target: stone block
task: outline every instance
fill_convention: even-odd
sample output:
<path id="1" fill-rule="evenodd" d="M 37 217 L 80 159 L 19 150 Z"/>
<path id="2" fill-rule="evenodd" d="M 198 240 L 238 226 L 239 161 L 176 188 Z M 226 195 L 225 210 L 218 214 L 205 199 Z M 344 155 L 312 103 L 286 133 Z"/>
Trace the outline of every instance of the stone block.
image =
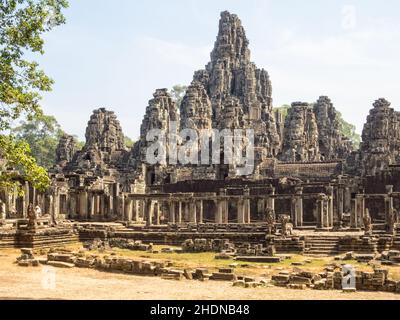
<path id="1" fill-rule="evenodd" d="M 73 263 L 69 263 L 60 261 L 48 261 L 47 265 L 59 268 L 73 268 L 75 265 Z"/>

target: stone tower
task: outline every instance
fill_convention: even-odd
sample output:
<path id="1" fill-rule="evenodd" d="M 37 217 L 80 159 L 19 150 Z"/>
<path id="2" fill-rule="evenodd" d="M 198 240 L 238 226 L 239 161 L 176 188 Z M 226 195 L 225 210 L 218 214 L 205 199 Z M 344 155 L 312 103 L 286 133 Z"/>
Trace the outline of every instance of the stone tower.
<path id="1" fill-rule="evenodd" d="M 86 131 L 86 143 L 82 150 L 77 152 L 70 163 L 68 165 L 68 169 L 80 168 L 84 168 L 87 170 L 104 169 L 118 167 L 121 156 L 125 154 L 126 150 L 124 142 L 124 135 L 119 122 L 114 112 L 106 110 L 105 108 L 101 108 L 94 111 L 89 120 Z"/>
<path id="2" fill-rule="evenodd" d="M 280 159 L 287 162 L 305 162 L 320 161 L 321 157 L 319 150 L 319 140 L 318 127 L 315 115 L 311 106 L 307 103 L 295 102 L 289 110 L 288 115 L 285 122 L 283 147 Z"/>
<path id="3" fill-rule="evenodd" d="M 65 134 L 60 138 L 56 151 L 56 164 L 61 167 L 65 167 L 65 165 L 71 161 L 77 150 L 76 142 L 74 137 L 70 135 Z"/>
<path id="4" fill-rule="evenodd" d="M 342 135 L 340 128 L 340 124 L 337 112 L 334 107 L 333 104 L 329 98 L 322 95 L 314 105 L 314 111 L 318 127 L 319 139 L 319 147 L 322 159 L 323 160 L 330 160 L 345 159 L 353 150 L 351 141 Z"/>
<path id="5" fill-rule="evenodd" d="M 240 124 L 242 129 L 250 128 L 255 130 L 257 144 L 256 147 L 264 148 L 266 156 L 273 157 L 279 152 L 280 139 L 275 122 L 272 104 L 272 86 L 268 73 L 263 69 L 258 69 L 255 64 L 251 62 L 250 57 L 249 43 L 240 19 L 235 15 L 225 11 L 221 13 L 218 36 L 211 54 L 211 60 L 204 70 L 197 71 L 194 76 L 194 82 L 202 83 L 211 101 L 213 114 L 213 128 L 226 129 L 224 125 Z"/>
<path id="6" fill-rule="evenodd" d="M 383 98 L 376 100 L 364 126 L 362 137 L 361 151 L 362 171 L 363 175 L 374 175 L 383 170 L 387 169 L 389 165 L 396 164 L 400 159 L 400 113 L 395 111 L 390 107 L 391 103 Z"/>

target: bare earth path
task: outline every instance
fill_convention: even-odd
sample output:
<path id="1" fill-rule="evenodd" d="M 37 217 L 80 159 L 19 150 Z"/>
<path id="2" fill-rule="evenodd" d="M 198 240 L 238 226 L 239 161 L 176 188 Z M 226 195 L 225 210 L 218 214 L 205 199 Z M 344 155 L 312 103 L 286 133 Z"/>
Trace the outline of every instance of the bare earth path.
<path id="1" fill-rule="evenodd" d="M 344 294 L 338 291 L 315 291 L 311 290 L 299 291 L 273 287 L 272 288 L 252 289 L 235 288 L 228 282 L 218 282 L 212 281 L 204 283 L 196 281 L 169 281 L 154 277 L 141 277 L 128 275 L 105 273 L 94 270 L 73 268 L 74 269 L 54 269 L 56 283 L 55 287 L 49 289 L 43 286 L 48 278 L 47 269 L 42 267 L 34 268 L 25 268 L 16 266 L 13 262 L 18 254 L 14 252 L 8 252 L 0 251 L 0 299 L 84 299 L 91 300 L 95 299 L 142 300 L 150 300 L 157 299 L 164 300 L 203 299 L 207 300 L 212 299 L 218 300 L 225 299 L 241 300 L 245 299 L 270 300 L 349 299 L 400 299 L 400 295 L 385 293 L 361 292 L 353 294 Z"/>

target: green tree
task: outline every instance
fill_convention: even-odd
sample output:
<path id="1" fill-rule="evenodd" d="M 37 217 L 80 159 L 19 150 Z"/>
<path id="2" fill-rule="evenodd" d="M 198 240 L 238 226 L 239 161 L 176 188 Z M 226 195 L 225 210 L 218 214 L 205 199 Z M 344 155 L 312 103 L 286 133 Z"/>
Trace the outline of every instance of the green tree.
<path id="1" fill-rule="evenodd" d="M 355 148 L 359 150 L 361 142 L 361 137 L 356 131 L 356 126 L 345 121 L 341 113 L 337 111 L 337 114 L 338 120 L 340 124 L 341 131 L 344 136 L 350 139 L 353 143 Z"/>
<path id="2" fill-rule="evenodd" d="M 31 149 L 31 153 L 39 165 L 48 169 L 54 166 L 56 161 L 56 151 L 59 140 L 64 133 L 54 116 L 41 116 L 29 121 L 23 121 L 20 126 L 19 126 L 11 130 L 17 141 L 23 141 L 28 143 Z"/>
<path id="3" fill-rule="evenodd" d="M 133 141 L 135 140 L 133 140 L 127 136 L 124 137 L 125 145 L 126 147 L 130 149 L 132 148 L 135 142 Z"/>
<path id="4" fill-rule="evenodd" d="M 280 107 L 273 109 L 277 111 L 278 111 L 282 114 L 284 119 L 287 117 L 288 113 L 288 112 L 291 107 L 292 106 L 288 105 L 285 104 Z"/>
<path id="5" fill-rule="evenodd" d="M 40 106 L 41 92 L 50 91 L 53 82 L 39 67 L 38 63 L 25 58 L 27 53 L 31 55 L 37 54 L 44 55 L 44 45 L 43 34 L 64 23 L 65 19 L 62 13 L 63 9 L 68 7 L 68 2 L 64 0 L 0 0 L 0 142 L 0 156 L 2 160 L 0 166 L 0 187 L 18 186 L 14 181 L 17 173 L 8 169 L 15 168 L 28 180 L 32 182 L 36 188 L 43 190 L 49 185 L 50 181 L 45 169 L 39 166 L 32 155 L 29 145 L 25 142 L 16 140 L 9 132 L 13 122 L 25 116 L 29 122 L 42 115 Z"/>
<path id="6" fill-rule="evenodd" d="M 183 85 L 174 85 L 171 91 L 171 95 L 179 108 L 182 101 L 188 87 Z"/>

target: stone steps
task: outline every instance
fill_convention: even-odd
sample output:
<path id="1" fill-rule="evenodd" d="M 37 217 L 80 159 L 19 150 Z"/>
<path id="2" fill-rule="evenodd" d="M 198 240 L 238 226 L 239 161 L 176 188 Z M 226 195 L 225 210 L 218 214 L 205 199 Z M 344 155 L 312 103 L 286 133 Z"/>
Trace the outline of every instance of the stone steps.
<path id="1" fill-rule="evenodd" d="M 333 255 L 338 254 L 339 251 L 338 246 L 339 237 L 335 236 L 316 236 L 312 237 L 306 237 L 306 254 L 309 255 L 318 255 L 316 256 Z"/>

